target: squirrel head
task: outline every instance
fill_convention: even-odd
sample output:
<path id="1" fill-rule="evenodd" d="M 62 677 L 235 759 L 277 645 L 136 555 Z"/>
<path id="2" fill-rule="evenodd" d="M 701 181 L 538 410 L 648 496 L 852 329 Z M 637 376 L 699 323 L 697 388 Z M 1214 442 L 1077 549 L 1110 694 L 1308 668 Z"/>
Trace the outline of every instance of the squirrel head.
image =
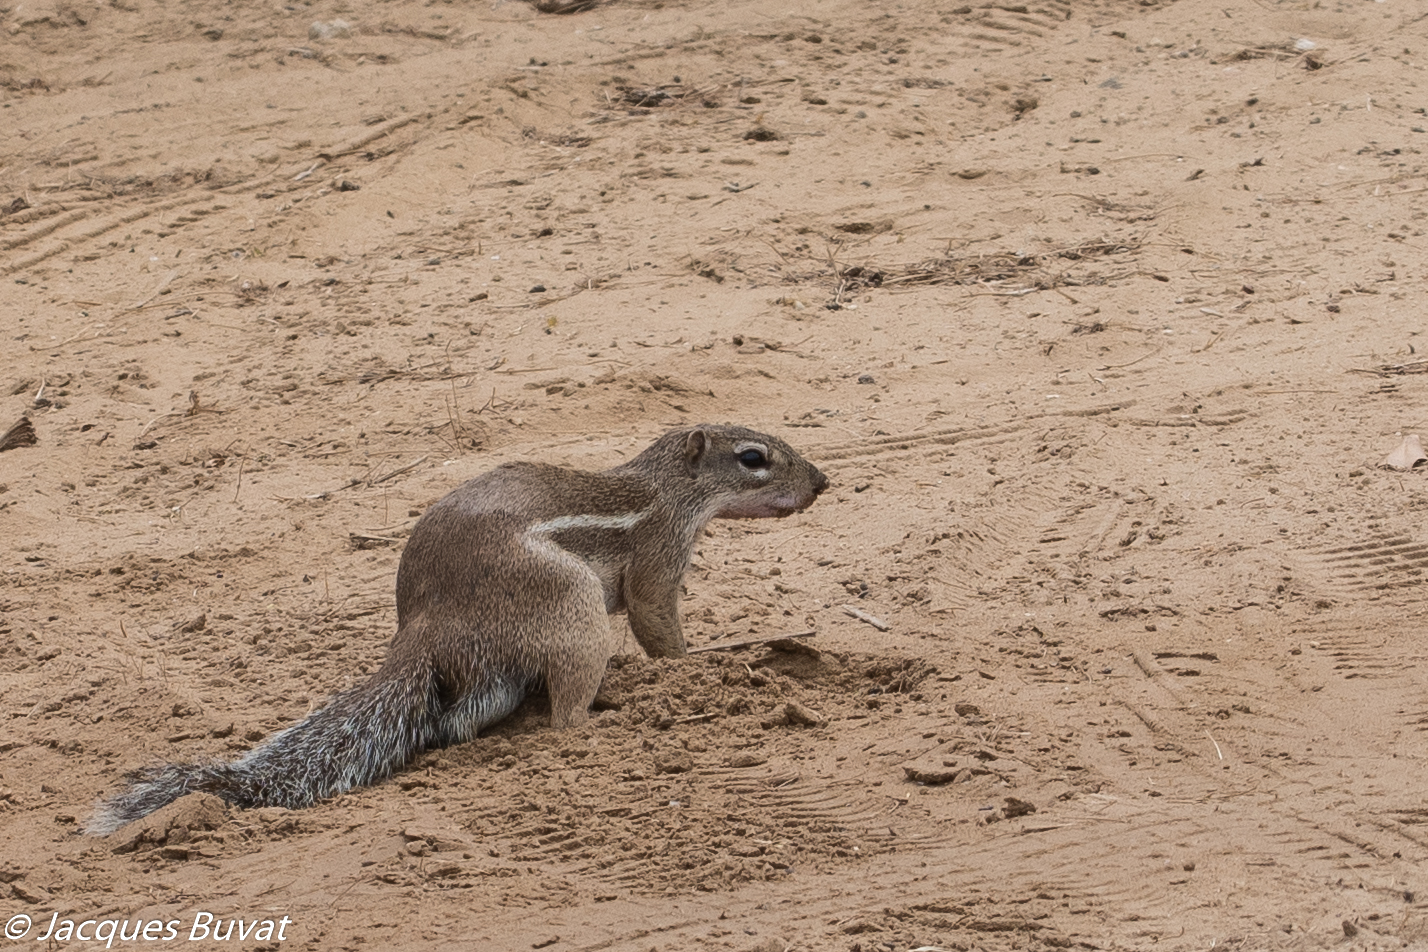
<path id="1" fill-rule="evenodd" d="M 659 443 L 679 452 L 684 476 L 694 483 L 689 489 L 698 497 L 709 500 L 708 511 L 713 518 L 751 518 L 782 517 L 809 507 L 830 483 L 825 475 L 779 438 L 738 426 L 703 425 L 667 434 Z"/>

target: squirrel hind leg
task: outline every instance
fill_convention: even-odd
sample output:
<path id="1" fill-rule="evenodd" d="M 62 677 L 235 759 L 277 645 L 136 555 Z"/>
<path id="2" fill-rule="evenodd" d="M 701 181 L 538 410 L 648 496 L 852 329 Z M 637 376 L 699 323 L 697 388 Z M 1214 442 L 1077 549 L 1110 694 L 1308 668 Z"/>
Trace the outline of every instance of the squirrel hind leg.
<path id="1" fill-rule="evenodd" d="M 612 652 L 608 619 L 602 604 L 562 620 L 561 648 L 545 660 L 544 675 L 551 708 L 551 726 L 558 729 L 580 726 L 588 721 L 590 707 L 603 680 Z"/>
<path id="2" fill-rule="evenodd" d="M 558 729 L 563 729 L 581 726 L 589 721 L 589 708 L 597 693 L 602 679 L 598 677 L 575 685 L 567 685 L 567 690 L 557 691 L 553 686 L 549 692 L 551 707 L 551 727 Z"/>
<path id="3" fill-rule="evenodd" d="M 550 543 L 528 543 L 529 550 L 540 560 L 539 571 L 544 577 L 544 590 L 529 605 L 524 617 L 528 630 L 506 634 L 545 683 L 551 706 L 551 726 L 560 729 L 581 725 L 588 720 L 590 706 L 600 686 L 613 651 L 604 581 L 590 564 Z"/>

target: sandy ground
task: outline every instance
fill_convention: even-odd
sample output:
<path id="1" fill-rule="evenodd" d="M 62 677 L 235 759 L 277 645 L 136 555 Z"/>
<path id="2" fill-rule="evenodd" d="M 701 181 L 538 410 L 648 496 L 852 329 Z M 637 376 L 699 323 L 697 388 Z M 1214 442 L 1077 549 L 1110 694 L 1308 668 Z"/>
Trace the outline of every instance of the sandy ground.
<path id="1" fill-rule="evenodd" d="M 0 9 L 0 431 L 28 414 L 38 442 L 0 453 L 0 912 L 34 920 L 18 950 L 64 919 L 178 922 L 243 919 L 226 949 L 662 949 L 1385 949 L 1428 946 L 1424 473 L 1378 466 L 1408 433 L 1426 431 L 1423 297 L 1428 21 L 1413 2 L 1127 1 L 982 4 L 621 0 L 563 16 L 522 4 L 12 0 Z M 413 517 L 463 479 L 513 458 L 601 468 L 627 459 L 671 425 L 735 421 L 782 435 L 831 474 L 834 490 L 789 521 L 715 523 L 686 578 L 685 625 L 692 645 L 815 630 L 812 653 L 757 647 L 653 663 L 626 635 L 590 726 L 552 732 L 535 700 L 489 737 L 425 756 L 393 780 L 301 810 L 229 810 L 195 797 L 102 841 L 77 826 L 125 771 L 162 760 L 234 756 L 378 667 L 394 625 L 393 574 Z M 67 933 L 44 948 L 103 946 Z M 788 719 L 793 700 L 824 720 Z"/>

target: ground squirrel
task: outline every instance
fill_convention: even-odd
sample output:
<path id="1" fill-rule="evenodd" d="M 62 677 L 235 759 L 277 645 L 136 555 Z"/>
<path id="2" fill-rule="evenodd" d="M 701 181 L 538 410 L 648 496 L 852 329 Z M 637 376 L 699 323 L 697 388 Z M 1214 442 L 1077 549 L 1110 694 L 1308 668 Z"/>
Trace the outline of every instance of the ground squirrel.
<path id="1" fill-rule="evenodd" d="M 650 656 L 677 657 L 687 652 L 678 617 L 678 592 L 697 539 L 710 519 L 781 517 L 808 507 L 829 484 L 825 476 L 780 439 L 740 427 L 706 425 L 669 432 L 629 462 L 599 473 L 525 462 L 507 463 L 464 484 L 433 504 L 416 525 L 400 560 L 396 586 L 398 627 L 381 668 L 367 683 L 337 694 L 328 704 L 231 763 L 168 764 L 131 773 L 125 790 L 101 802 L 84 829 L 96 835 L 110 832 L 193 791 L 209 792 L 239 806 L 299 807 L 390 775 L 421 751 L 464 741 L 510 714 L 527 694 L 543 684 L 550 698 L 553 727 L 583 724 L 612 654 L 607 614 L 626 611 L 635 640 Z"/>

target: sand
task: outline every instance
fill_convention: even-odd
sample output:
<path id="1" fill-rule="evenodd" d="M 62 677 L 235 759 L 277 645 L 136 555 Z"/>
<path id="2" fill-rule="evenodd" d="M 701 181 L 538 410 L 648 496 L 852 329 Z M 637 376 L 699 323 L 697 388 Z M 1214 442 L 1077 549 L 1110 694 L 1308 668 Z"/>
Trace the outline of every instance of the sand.
<path id="1" fill-rule="evenodd" d="M 1407 435 L 1425 432 L 1425 16 L 1411 2 L 1331 2 L 757 3 L 611 2 L 560 15 L 522 4 L 29 0 L 0 8 L 0 431 L 28 416 L 36 443 L 0 451 L 0 904 L 22 947 L 55 926 L 48 947 L 91 949 L 103 921 L 176 923 L 174 941 L 242 919 L 222 948 L 606 950 L 1396 949 L 1428 944 L 1425 817 L 1425 470 L 1380 467 Z M 826 470 L 835 484 L 812 509 L 786 520 L 714 523 L 687 576 L 682 618 L 691 646 L 815 632 L 797 643 L 646 660 L 616 616 L 620 650 L 589 726 L 552 732 L 537 697 L 487 738 L 427 754 L 391 780 L 300 810 L 239 810 L 196 796 L 103 840 L 77 832 L 93 805 L 130 770 L 161 761 L 234 757 L 378 668 L 395 625 L 393 574 L 415 516 L 461 481 L 509 459 L 601 468 L 628 459 L 670 426 L 737 421 L 782 436 Z"/>

